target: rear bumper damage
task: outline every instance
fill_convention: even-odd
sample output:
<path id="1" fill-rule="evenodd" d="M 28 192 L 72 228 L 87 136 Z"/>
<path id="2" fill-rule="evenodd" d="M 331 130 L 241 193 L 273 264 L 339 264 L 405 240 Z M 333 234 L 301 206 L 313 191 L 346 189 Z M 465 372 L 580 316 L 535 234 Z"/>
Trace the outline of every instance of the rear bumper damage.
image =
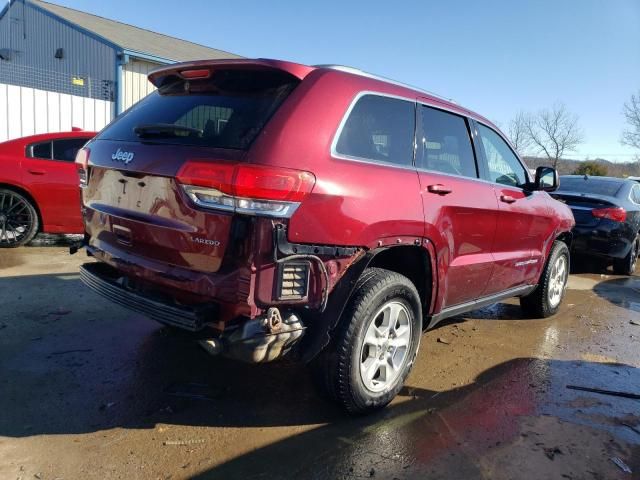
<path id="1" fill-rule="evenodd" d="M 323 347 L 327 333 L 334 325 L 355 281 L 350 274 L 352 270 L 357 274 L 363 267 L 354 268 L 353 263 L 359 263 L 365 251 L 351 247 L 294 244 L 288 242 L 284 225 L 270 221 L 257 220 L 244 228 L 244 243 L 234 240 L 239 247 L 229 250 L 225 264 L 215 273 L 199 272 L 141 256 L 95 238 L 86 243 L 87 252 L 99 262 L 86 264 L 81 269 L 81 280 L 93 291 L 114 302 L 167 325 L 195 333 L 201 344 L 209 353 L 223 355 L 253 363 L 272 361 L 282 357 L 294 349 L 301 358 L 312 357 Z"/>
<path id="2" fill-rule="evenodd" d="M 297 344 L 304 334 L 305 328 L 299 316 L 292 312 L 288 312 L 283 316 L 278 308 L 270 308 L 265 315 L 246 320 L 214 334 L 214 329 L 207 329 L 207 324 L 216 313 L 218 307 L 214 304 L 192 307 L 177 305 L 168 298 L 152 297 L 129 288 L 125 278 L 118 274 L 117 270 L 103 263 L 89 263 L 80 267 L 80 278 L 85 285 L 95 292 L 113 302 L 149 317 L 163 324 L 193 332 L 201 332 L 200 344 L 210 353 L 215 355 L 219 354 L 252 363 L 258 363 L 272 361 L 284 356 Z"/>

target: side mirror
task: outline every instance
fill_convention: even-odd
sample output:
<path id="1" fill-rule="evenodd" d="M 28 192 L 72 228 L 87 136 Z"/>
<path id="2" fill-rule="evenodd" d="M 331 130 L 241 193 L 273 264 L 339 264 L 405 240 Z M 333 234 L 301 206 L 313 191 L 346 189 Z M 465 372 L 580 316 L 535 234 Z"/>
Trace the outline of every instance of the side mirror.
<path id="1" fill-rule="evenodd" d="M 540 166 L 536 170 L 534 186 L 535 190 L 550 192 L 556 191 L 559 186 L 559 176 L 557 170 L 551 167 Z"/>

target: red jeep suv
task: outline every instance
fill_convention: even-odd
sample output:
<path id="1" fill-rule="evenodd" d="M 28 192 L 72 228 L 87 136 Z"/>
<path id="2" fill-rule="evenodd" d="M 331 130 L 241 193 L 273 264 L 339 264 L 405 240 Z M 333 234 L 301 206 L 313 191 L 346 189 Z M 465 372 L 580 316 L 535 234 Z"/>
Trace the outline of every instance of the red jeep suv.
<path id="1" fill-rule="evenodd" d="M 253 362 L 273 361 L 286 355 L 310 363 L 324 389 L 350 412 L 366 412 L 386 405 L 399 391 L 417 355 L 422 330 L 446 318 L 517 295 L 526 314 L 545 317 L 558 311 L 568 278 L 570 232 L 574 222 L 570 209 L 547 195 L 559 185 L 554 169 L 541 167 L 533 178 L 501 133 L 486 119 L 464 108 L 421 91 L 347 67 L 302 65 L 263 59 L 190 62 L 172 65 L 152 72 L 148 78 L 158 89 L 110 124 L 77 155 L 88 253 L 99 261 L 81 267 L 83 283 L 107 298 L 173 327 L 193 331 L 207 351 Z"/>

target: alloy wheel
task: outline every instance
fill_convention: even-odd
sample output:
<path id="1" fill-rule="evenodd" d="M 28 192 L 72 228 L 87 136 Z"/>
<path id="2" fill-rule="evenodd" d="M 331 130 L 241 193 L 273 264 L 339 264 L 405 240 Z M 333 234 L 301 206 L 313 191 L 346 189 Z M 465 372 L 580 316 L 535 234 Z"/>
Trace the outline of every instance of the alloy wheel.
<path id="1" fill-rule="evenodd" d="M 567 260 L 565 256 L 561 254 L 556 260 L 552 269 L 549 281 L 548 296 L 549 305 L 553 308 L 559 305 L 562 298 L 567 281 L 568 275 Z"/>
<path id="2" fill-rule="evenodd" d="M 366 329 L 360 353 L 360 376 L 365 387 L 372 392 L 380 392 L 392 386 L 403 370 L 411 344 L 412 330 L 409 311 L 405 305 L 397 301 L 390 301 L 383 305 L 372 318 Z"/>
<path id="3" fill-rule="evenodd" d="M 31 232 L 35 219 L 33 215 L 33 211 L 29 204 L 20 196 L 4 192 L 0 194 L 0 244 L 11 245 L 17 244 L 27 236 Z"/>

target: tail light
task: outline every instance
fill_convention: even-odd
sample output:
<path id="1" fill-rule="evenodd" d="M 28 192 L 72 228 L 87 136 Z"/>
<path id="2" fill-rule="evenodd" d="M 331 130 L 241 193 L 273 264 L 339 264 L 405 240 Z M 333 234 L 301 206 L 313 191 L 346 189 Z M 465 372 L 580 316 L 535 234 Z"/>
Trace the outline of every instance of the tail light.
<path id="1" fill-rule="evenodd" d="M 593 209 L 591 212 L 594 217 L 600 218 L 607 219 L 618 222 L 624 222 L 626 219 L 626 212 L 623 208 L 618 207 L 614 208 L 607 208 Z"/>
<path id="2" fill-rule="evenodd" d="M 315 183 L 315 176 L 308 172 L 285 168 L 244 164 L 236 164 L 194 160 L 186 162 L 176 176 L 177 180 L 191 199 L 198 205 L 209 208 L 221 209 L 241 213 L 277 217 L 290 217 L 304 199 L 311 191 Z"/>
<path id="3" fill-rule="evenodd" d="M 79 183 L 81 188 L 88 186 L 88 165 L 90 153 L 90 148 L 85 147 L 80 149 L 76 155 L 75 162 L 77 166 L 77 170 L 79 178 Z"/>

